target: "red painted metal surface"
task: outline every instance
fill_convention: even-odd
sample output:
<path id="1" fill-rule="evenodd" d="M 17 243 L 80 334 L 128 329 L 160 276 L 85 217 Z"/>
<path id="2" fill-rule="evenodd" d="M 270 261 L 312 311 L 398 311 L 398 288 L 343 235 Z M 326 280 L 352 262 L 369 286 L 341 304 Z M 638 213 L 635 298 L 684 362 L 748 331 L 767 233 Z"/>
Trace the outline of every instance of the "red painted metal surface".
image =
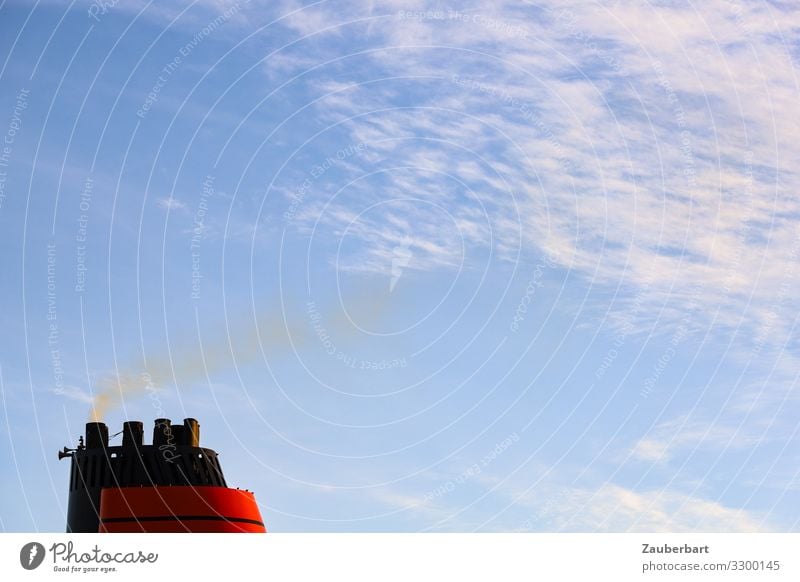
<path id="1" fill-rule="evenodd" d="M 159 487 L 135 487 L 107 488 L 102 490 L 100 504 L 100 523 L 99 532 L 118 533 L 153 532 L 200 533 L 266 533 L 261 515 L 252 493 L 243 490 L 212 486 L 163 486 Z"/>

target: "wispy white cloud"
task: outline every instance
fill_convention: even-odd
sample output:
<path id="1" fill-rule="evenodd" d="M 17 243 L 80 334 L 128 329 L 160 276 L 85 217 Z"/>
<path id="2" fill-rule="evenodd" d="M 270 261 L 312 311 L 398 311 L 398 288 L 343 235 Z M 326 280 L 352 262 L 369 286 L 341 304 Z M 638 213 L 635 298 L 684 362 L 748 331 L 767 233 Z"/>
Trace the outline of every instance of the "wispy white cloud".
<path id="1" fill-rule="evenodd" d="M 800 175 L 787 161 L 796 157 L 800 127 L 793 113 L 798 91 L 792 57 L 791 33 L 800 26 L 800 12 L 793 8 L 718 1 L 697 6 L 649 5 L 621 1 L 605 8 L 591 3 L 545 4 L 544 10 L 518 4 L 468 5 L 457 12 L 433 11 L 423 3 L 395 2 L 376 7 L 369 22 L 372 51 L 350 59 L 376 66 L 374 77 L 395 77 L 393 81 L 358 83 L 316 81 L 320 112 L 333 122 L 344 121 L 354 141 L 366 143 L 381 159 L 419 170 L 390 178 L 390 192 L 363 185 L 361 203 L 414 194 L 441 203 L 461 226 L 446 237 L 470 231 L 478 247 L 490 228 L 499 259 L 513 257 L 520 231 L 525 243 L 554 253 L 562 264 L 611 289 L 621 284 L 620 309 L 646 284 L 647 313 L 662 315 L 661 327 L 676 324 L 688 300 L 701 304 L 695 324 L 747 329 L 775 340 L 789 329 L 769 311 L 798 305 L 793 297 L 779 295 L 780 286 L 796 287 L 795 265 L 800 244 L 796 231 L 800 203 L 792 193 L 800 184 Z M 326 5 L 307 9 L 286 24 L 303 36 L 340 22 L 333 39 L 368 25 L 347 23 L 366 14 L 360 9 Z M 419 206 L 413 218 L 422 240 L 441 222 L 435 209 Z M 386 253 L 373 227 L 360 231 L 370 247 Z M 460 215 L 477 200 L 485 205 L 486 217 Z M 353 160 L 362 173 L 374 168 L 375 160 Z M 446 261 L 425 261 L 421 252 L 419 267 L 441 268 Z M 462 196 L 443 196 L 459 179 Z M 319 216 L 320 207 L 308 207 L 309 215 Z M 448 255 L 455 258 L 458 245 L 450 245 Z M 340 75 L 345 64 L 327 69 Z M 339 224 L 332 214 L 327 225 Z"/>
<path id="2" fill-rule="evenodd" d="M 722 423 L 713 419 L 694 419 L 685 414 L 661 423 L 635 444 L 631 451 L 631 455 L 638 460 L 663 464 L 671 460 L 676 456 L 710 449 L 717 453 L 726 451 L 753 447 L 775 438 L 769 431 L 769 427 L 761 426 L 758 418 L 751 419 L 749 423 L 732 424 L 729 417 Z"/>
<path id="3" fill-rule="evenodd" d="M 93 400 L 92 395 L 86 390 L 77 386 L 69 385 L 52 389 L 53 394 L 60 397 L 86 404 L 90 404 Z"/>
<path id="4" fill-rule="evenodd" d="M 721 502 L 673 489 L 634 489 L 611 483 L 602 483 L 595 487 L 560 484 L 555 480 L 549 480 L 532 488 L 515 479 L 504 479 L 489 475 L 481 475 L 473 480 L 483 486 L 493 502 L 480 508 L 476 505 L 460 506 L 457 499 L 443 496 L 433 501 L 399 491 L 379 491 L 370 497 L 387 507 L 405 511 L 425 529 L 432 530 L 520 532 L 527 531 L 598 532 L 725 532 L 730 533 L 772 531 L 776 529 L 767 514 L 728 506 Z M 486 514 L 488 506 L 505 508 L 500 512 Z"/>
<path id="5" fill-rule="evenodd" d="M 567 489 L 561 495 L 556 509 L 550 508 L 549 525 L 557 531 L 600 532 L 690 532 L 695 531 L 737 533 L 769 531 L 762 516 L 750 512 L 728 507 L 719 503 L 677 492 L 651 491 L 636 491 L 607 483 L 595 491 L 576 488 Z"/>
<path id="6" fill-rule="evenodd" d="M 172 197 L 167 198 L 160 198 L 156 199 L 156 204 L 161 208 L 169 210 L 174 210 L 185 209 L 186 205 L 182 202 Z"/>

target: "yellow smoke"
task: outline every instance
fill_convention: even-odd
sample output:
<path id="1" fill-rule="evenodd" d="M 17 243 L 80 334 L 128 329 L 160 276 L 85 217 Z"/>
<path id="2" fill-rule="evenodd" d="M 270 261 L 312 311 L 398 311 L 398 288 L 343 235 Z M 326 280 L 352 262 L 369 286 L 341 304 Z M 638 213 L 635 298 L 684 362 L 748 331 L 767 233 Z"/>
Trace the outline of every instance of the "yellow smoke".
<path id="1" fill-rule="evenodd" d="M 101 421 L 109 411 L 117 408 L 124 400 L 144 395 L 149 391 L 158 391 L 165 386 L 201 382 L 214 375 L 256 361 L 264 355 L 268 357 L 273 352 L 290 348 L 301 349 L 315 336 L 308 318 L 301 318 L 290 326 L 280 314 L 261 315 L 255 323 L 252 318 L 241 317 L 227 328 L 222 324 L 211 333 L 204 333 L 201 340 L 191 344 L 183 342 L 174 350 L 160 350 L 157 356 L 149 357 L 115 374 L 104 375 L 96 380 L 93 401 L 89 414 L 90 421 Z M 388 303 L 388 293 L 374 290 L 359 295 L 351 304 L 355 305 L 358 325 L 371 326 L 379 320 Z M 326 327 L 339 337 L 356 335 L 357 330 L 342 311 L 326 319 Z"/>

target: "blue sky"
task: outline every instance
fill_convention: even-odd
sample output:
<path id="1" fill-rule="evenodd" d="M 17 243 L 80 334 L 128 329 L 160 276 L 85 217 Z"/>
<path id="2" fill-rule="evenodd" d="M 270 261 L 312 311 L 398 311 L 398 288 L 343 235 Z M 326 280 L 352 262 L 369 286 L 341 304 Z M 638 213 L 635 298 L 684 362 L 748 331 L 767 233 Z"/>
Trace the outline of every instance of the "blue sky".
<path id="1" fill-rule="evenodd" d="M 469 3 L 233 2 L 0 2 L 0 259 L 2 416 L 0 526 L 4 531 L 62 531 L 68 468 L 55 451 L 75 442 L 95 403 L 114 433 L 125 419 L 197 417 L 204 444 L 219 451 L 229 484 L 254 490 L 270 531 L 790 531 L 798 529 L 797 323 L 800 235 L 796 58 L 800 11 L 783 2 L 757 2 Z"/>

